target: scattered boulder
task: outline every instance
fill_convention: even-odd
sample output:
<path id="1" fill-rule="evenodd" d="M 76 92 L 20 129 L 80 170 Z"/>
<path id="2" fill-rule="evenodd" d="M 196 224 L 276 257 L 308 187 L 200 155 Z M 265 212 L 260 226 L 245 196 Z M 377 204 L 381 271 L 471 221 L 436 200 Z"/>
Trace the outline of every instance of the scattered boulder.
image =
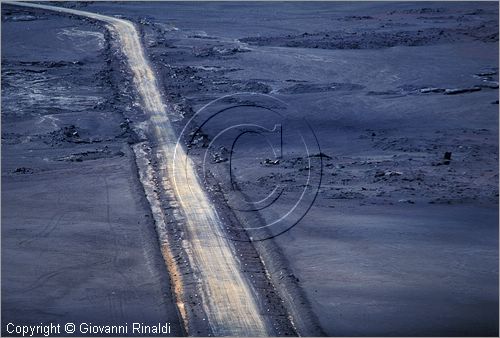
<path id="1" fill-rule="evenodd" d="M 377 177 L 383 177 L 400 176 L 404 173 L 397 171 L 386 171 L 378 170 L 375 174 L 374 176 Z"/>
<path id="2" fill-rule="evenodd" d="M 30 174 L 34 173 L 34 170 L 32 168 L 24 167 L 19 167 L 13 171 L 13 173 L 18 174 Z"/>
<path id="3" fill-rule="evenodd" d="M 81 143 L 82 141 L 79 130 L 75 125 L 69 125 L 52 132 L 49 135 L 51 144 L 52 143 L 59 143 L 64 142 L 77 143 Z"/>
<path id="4" fill-rule="evenodd" d="M 221 155 L 222 154 L 216 153 L 211 155 L 214 163 L 218 163 L 227 162 L 228 160 L 228 158 Z"/>
<path id="5" fill-rule="evenodd" d="M 281 162 L 280 161 L 279 159 L 273 160 L 269 159 L 265 159 L 261 164 L 268 165 L 277 165 Z"/>
<path id="6" fill-rule="evenodd" d="M 227 162 L 229 159 L 230 151 L 226 148 L 223 146 L 222 145 L 219 149 L 219 151 L 212 153 L 212 159 L 214 163 L 218 163 Z"/>
<path id="7" fill-rule="evenodd" d="M 69 125 L 71 126 L 65 127 L 63 129 L 63 134 L 66 138 L 75 139 L 73 138 L 78 138 L 80 137 L 79 133 L 77 129 L 74 125 Z"/>
<path id="8" fill-rule="evenodd" d="M 200 133 L 195 137 L 193 138 L 189 145 L 190 146 L 195 146 L 199 147 L 206 148 L 209 146 L 210 142 L 208 138 L 205 134 Z"/>

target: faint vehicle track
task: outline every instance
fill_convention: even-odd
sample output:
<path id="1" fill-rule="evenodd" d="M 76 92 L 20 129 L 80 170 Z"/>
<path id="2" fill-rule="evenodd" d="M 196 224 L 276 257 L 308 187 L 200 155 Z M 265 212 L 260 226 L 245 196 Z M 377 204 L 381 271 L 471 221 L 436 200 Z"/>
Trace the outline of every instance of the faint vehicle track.
<path id="1" fill-rule="evenodd" d="M 126 20 L 72 9 L 27 3 L 5 2 L 6 3 L 48 10 L 86 17 L 107 23 L 110 30 L 118 37 L 133 74 L 135 84 L 141 99 L 144 112 L 148 115 L 159 145 L 156 156 L 160 159 L 161 165 L 174 187 L 167 186 L 168 179 L 163 181 L 166 190 L 174 189 L 176 197 L 182 209 L 187 240 L 183 244 L 189 255 L 191 266 L 196 270 L 204 310 L 214 335 L 247 336 L 263 336 L 274 335 L 264 316 L 260 313 L 257 301 L 251 287 L 241 271 L 239 261 L 235 258 L 233 245 L 223 234 L 223 225 L 215 209 L 197 178 L 193 164 L 181 146 L 176 149 L 177 138 L 170 121 L 168 111 L 162 99 L 155 76 L 145 57 L 138 33 L 133 24 Z M 171 162 L 176 157 L 175 163 Z"/>

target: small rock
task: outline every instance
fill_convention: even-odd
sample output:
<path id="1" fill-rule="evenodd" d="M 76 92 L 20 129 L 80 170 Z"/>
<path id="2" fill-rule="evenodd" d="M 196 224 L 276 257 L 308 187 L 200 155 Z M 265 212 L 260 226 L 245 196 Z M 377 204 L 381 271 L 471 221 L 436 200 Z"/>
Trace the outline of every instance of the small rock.
<path id="1" fill-rule="evenodd" d="M 265 159 L 261 164 L 270 165 L 277 165 L 281 162 L 280 161 L 279 159 L 273 160 L 269 159 Z"/>
<path id="2" fill-rule="evenodd" d="M 14 169 L 14 173 L 21 174 L 31 174 L 35 171 L 31 168 L 24 167 L 20 167 L 15 170 Z"/>
<path id="3" fill-rule="evenodd" d="M 63 134 L 68 138 L 78 138 L 79 136 L 79 134 L 76 127 L 77 126 L 71 125 L 67 127 L 64 127 L 63 130 Z"/>
<path id="4" fill-rule="evenodd" d="M 444 155 L 443 160 L 443 164 L 445 165 L 449 165 L 451 160 L 452 153 L 450 152 L 445 152 Z"/>
<path id="5" fill-rule="evenodd" d="M 224 157 L 217 153 L 212 155 L 213 159 L 214 162 L 216 163 L 220 163 L 228 161 L 228 158 Z"/>
<path id="6" fill-rule="evenodd" d="M 375 177 L 390 176 L 399 176 L 403 174 L 402 172 L 396 171 L 382 171 L 380 170 L 375 173 Z"/>
<path id="7" fill-rule="evenodd" d="M 388 171 L 383 175 L 388 176 L 399 176 L 403 174 L 402 172 L 396 171 Z"/>

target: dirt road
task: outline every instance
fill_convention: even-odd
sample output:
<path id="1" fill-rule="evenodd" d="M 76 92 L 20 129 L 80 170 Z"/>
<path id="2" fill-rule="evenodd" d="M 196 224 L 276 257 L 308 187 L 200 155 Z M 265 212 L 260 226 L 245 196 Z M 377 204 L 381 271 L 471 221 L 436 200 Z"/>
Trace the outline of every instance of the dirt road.
<path id="1" fill-rule="evenodd" d="M 34 4 L 8 2 L 11 4 L 32 7 L 86 17 L 104 22 L 120 41 L 123 53 L 127 58 L 134 77 L 134 82 L 139 93 L 144 112 L 149 116 L 159 147 L 157 157 L 161 160 L 166 176 L 163 183 L 168 191 L 173 188 L 185 220 L 185 229 L 188 240 L 184 243 L 184 249 L 190 253 L 191 264 L 202 286 L 200 291 L 203 305 L 210 327 L 215 335 L 240 335 L 251 336 L 274 335 L 259 312 L 254 293 L 239 269 L 239 263 L 233 253 L 232 244 L 222 235 L 223 225 L 215 210 L 199 182 L 191 162 L 186 156 L 182 147 L 176 147 L 177 139 L 168 116 L 168 111 L 158 88 L 156 78 L 144 54 L 138 34 L 133 24 L 126 20 L 77 10 Z M 168 182 L 173 182 L 172 188 Z"/>

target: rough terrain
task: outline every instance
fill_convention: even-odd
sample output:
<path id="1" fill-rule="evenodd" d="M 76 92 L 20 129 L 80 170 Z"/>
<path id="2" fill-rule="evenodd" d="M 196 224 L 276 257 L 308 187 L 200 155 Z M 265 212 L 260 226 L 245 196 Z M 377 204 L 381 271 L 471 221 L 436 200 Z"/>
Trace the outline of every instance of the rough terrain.
<path id="1" fill-rule="evenodd" d="M 275 285 L 279 298 L 290 313 L 298 331 L 340 336 L 361 335 L 422 335 L 498 336 L 498 2 L 428 3 L 293 3 L 142 3 L 87 3 L 84 10 L 124 17 L 136 24 L 166 101 L 173 105 L 169 116 L 218 211 L 233 227 L 226 229 L 236 249 L 246 278 L 258 277 L 254 288 L 264 295 Z M 122 116 L 86 127 L 87 120 L 68 115 L 68 124 L 54 124 L 54 119 L 11 109 L 22 95 L 8 86 L 22 73 L 15 68 L 11 75 L 2 73 L 2 182 L 3 211 L 2 229 L 2 269 L 15 269 L 4 260 L 27 235 L 20 232 L 30 209 L 36 222 L 39 209 L 23 207 L 14 196 L 27 197 L 31 188 L 20 189 L 15 180 L 32 180 L 45 172 L 48 165 L 75 166 L 100 161 L 129 161 L 131 150 L 112 138 L 128 129 Z M 231 155 L 231 133 L 219 138 L 217 133 L 226 127 L 246 121 L 263 125 L 262 134 L 242 136 Z M 2 72 L 19 66 L 37 80 L 37 67 L 16 61 L 28 49 L 21 44 L 17 57 L 2 53 Z M 181 241 L 188 239 L 180 226 L 171 224 L 169 236 L 176 239 L 171 248 L 181 262 L 187 258 Z M 257 212 L 240 211 L 250 202 L 265 198 L 278 185 L 280 197 Z M 18 19 L 3 20 L 2 44 L 9 35 L 9 25 L 36 25 L 36 20 L 27 22 L 24 11 Z M 306 136 L 311 129 L 319 142 L 318 148 L 311 137 L 304 140 L 315 150 L 306 154 L 296 136 L 299 130 Z M 297 200 L 308 202 L 277 225 L 253 230 L 284 216 Z M 283 157 L 275 157 L 276 125 L 282 125 Z M 134 126 L 141 123 L 141 116 L 125 97 L 127 105 Z M 86 67 L 77 63 L 56 67 L 47 62 L 42 70 Z M 25 104 L 43 112 L 45 101 L 39 98 Z M 198 130 L 207 118 L 228 106 L 239 106 L 218 115 Z M 117 132 L 94 135 L 107 125 L 114 125 Z M 241 92 L 261 94 L 232 97 L 212 103 L 221 97 Z M 46 141 L 71 145 L 65 154 L 60 145 L 45 147 Z M 207 103 L 208 108 L 183 129 L 193 115 Z M 53 205 L 53 200 L 36 198 L 31 203 Z M 51 109 L 65 103 L 52 98 Z M 272 311 L 282 316 L 284 308 L 270 307 Z M 27 276 L 34 265 L 25 263 Z M 91 138 L 102 138 L 97 148 Z M 152 165 L 161 173 L 161 166 L 153 160 Z M 164 208 L 169 208 L 167 196 L 163 196 Z M 86 105 L 84 97 L 73 106 Z M 35 134 L 32 125 L 41 120 Z M 10 282 L 2 281 L 4 293 Z M 41 40 L 27 33 L 26 39 Z M 58 274 L 63 284 L 67 274 Z M 302 129 L 304 117 L 309 128 Z M 76 209 L 88 204 L 74 203 Z M 37 153 L 36 144 L 45 144 Z M 256 241 L 250 246 L 247 235 Z M 197 288 L 187 285 L 187 293 Z M 246 269 L 247 264 L 259 270 Z"/>
<path id="2" fill-rule="evenodd" d="M 142 322 L 149 325 L 170 322 L 173 335 L 182 335 L 183 331 L 170 289 L 169 278 L 162 259 L 150 209 L 138 177 L 134 156 L 129 144 L 135 142 L 136 136 L 130 131 L 128 115 L 133 116 L 131 90 L 121 85 L 123 78 L 107 32 L 100 26 L 47 12 L 22 9 L 2 4 L 2 323 L 25 324 L 83 322 L 99 325 L 120 325 L 126 322 Z M 1 331 L 6 334 L 4 324 Z"/>

